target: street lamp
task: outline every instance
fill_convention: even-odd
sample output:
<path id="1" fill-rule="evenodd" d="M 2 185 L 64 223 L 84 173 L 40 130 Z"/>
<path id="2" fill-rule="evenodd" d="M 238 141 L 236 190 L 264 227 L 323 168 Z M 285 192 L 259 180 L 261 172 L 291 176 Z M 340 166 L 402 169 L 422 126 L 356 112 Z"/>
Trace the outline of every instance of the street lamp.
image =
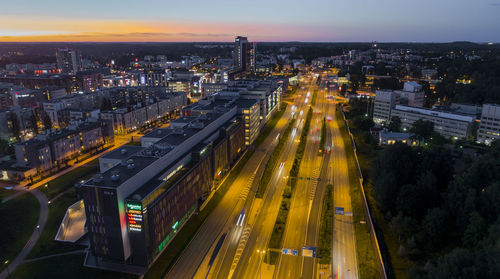
<path id="1" fill-rule="evenodd" d="M 7 260 L 3 263 L 6 265 L 7 265 L 7 275 L 10 275 L 9 265 L 8 267 L 9 260 Z"/>
<path id="2" fill-rule="evenodd" d="M 259 253 L 261 257 L 261 262 L 259 271 L 260 275 L 260 278 L 262 278 L 262 266 L 263 258 L 266 252 L 265 250 L 257 250 L 257 253 Z"/>

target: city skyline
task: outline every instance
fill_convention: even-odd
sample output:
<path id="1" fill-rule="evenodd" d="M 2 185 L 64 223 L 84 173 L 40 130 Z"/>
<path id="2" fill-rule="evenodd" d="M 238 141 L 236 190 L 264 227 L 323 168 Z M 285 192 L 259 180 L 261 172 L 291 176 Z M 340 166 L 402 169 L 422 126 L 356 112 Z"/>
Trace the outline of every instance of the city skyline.
<path id="1" fill-rule="evenodd" d="M 236 4 L 223 0 L 209 2 L 193 1 L 188 5 L 150 1 L 147 6 L 139 7 L 132 1 L 107 1 L 103 3 L 94 0 L 83 3 L 64 3 L 60 1 L 47 1 L 42 3 L 30 0 L 14 5 L 5 5 L 0 12 L 0 42 L 28 42 L 55 41 L 76 42 L 178 42 L 207 41 L 228 42 L 233 40 L 236 35 L 250 36 L 254 41 L 303 41 L 326 42 L 359 41 L 402 42 L 445 42 L 454 41 L 499 42 L 500 36 L 495 27 L 500 25 L 500 1 L 492 0 L 471 1 L 467 0 L 438 2 L 426 0 L 415 3 L 404 1 L 387 0 L 378 2 L 354 1 L 343 3 L 320 0 L 309 1 L 306 5 L 299 1 L 253 1 L 251 5 Z"/>

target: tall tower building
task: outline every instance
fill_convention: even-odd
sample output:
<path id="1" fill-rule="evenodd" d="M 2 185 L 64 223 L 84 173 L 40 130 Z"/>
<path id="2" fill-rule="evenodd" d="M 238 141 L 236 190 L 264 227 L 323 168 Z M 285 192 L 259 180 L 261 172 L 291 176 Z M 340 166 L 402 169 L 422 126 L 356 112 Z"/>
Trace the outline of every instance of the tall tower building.
<path id="1" fill-rule="evenodd" d="M 58 49 L 56 53 L 57 63 L 57 67 L 63 72 L 61 73 L 71 74 L 75 74 L 79 71 L 81 70 L 81 56 L 79 51 L 75 50 L 71 50 L 66 48 L 67 49 Z"/>
<path id="2" fill-rule="evenodd" d="M 255 65 L 256 45 L 248 41 L 247 37 L 237 36 L 235 40 L 233 55 L 234 65 L 234 69 L 239 71 L 254 72 L 255 70 Z"/>

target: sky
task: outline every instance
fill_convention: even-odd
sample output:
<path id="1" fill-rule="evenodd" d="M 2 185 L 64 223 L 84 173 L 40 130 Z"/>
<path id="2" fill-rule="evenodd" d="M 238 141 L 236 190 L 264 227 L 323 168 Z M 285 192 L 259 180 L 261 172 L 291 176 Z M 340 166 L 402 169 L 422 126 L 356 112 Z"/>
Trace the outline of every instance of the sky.
<path id="1" fill-rule="evenodd" d="M 441 42 L 462 41 L 485 42 L 500 42 L 500 0 L 286 0 L 141 0 L 0 0 L 0 42 L 32 42 L 49 41 L 72 42 L 76 41 L 133 42 L 140 41 L 153 42 L 232 41 L 236 35 L 248 36 L 250 41 L 299 41 L 322 42 Z"/>

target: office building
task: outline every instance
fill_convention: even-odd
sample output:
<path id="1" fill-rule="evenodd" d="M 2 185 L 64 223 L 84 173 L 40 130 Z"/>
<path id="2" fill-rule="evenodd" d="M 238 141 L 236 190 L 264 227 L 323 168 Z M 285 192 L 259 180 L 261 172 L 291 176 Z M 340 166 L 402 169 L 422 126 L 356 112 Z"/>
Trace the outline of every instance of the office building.
<path id="1" fill-rule="evenodd" d="M 58 69 L 59 69 L 63 72 L 61 73 L 70 74 L 75 74 L 79 71 L 81 71 L 81 55 L 79 51 L 65 48 L 63 49 L 58 49 L 56 53 L 57 65 Z"/>
<path id="2" fill-rule="evenodd" d="M 195 103 L 189 105 L 183 108 L 180 115 L 187 116 L 198 116 L 209 112 L 219 107 L 237 106 L 238 114 L 237 114 L 243 123 L 245 130 L 245 145 L 247 146 L 253 143 L 257 137 L 261 129 L 260 110 L 260 102 L 256 99 L 244 99 L 240 97 L 222 96 L 216 93 L 216 94 L 204 98 Z M 141 139 L 147 141 L 151 141 L 148 134 Z M 150 136 L 154 137 L 157 135 L 152 135 Z"/>
<path id="3" fill-rule="evenodd" d="M 481 118 L 479 127 L 478 131 L 477 140 L 478 142 L 483 143 L 489 145 L 496 140 L 500 140 L 500 105 L 496 104 L 484 104 L 482 108 Z"/>
<path id="4" fill-rule="evenodd" d="M 388 124 L 391 120 L 392 115 L 391 114 L 392 109 L 397 105 L 403 105 L 415 107 L 422 107 L 424 102 L 424 93 L 422 89 L 422 86 L 414 82 L 405 82 L 403 90 L 377 90 L 374 103 L 373 114 L 373 121 L 378 125 L 384 125 Z"/>
<path id="5" fill-rule="evenodd" d="M 373 120 L 375 124 L 381 125 L 388 124 L 391 120 L 391 112 L 394 107 L 399 103 L 399 95 L 394 93 L 393 91 L 387 90 L 377 90 L 374 103 L 373 114 Z"/>
<path id="6" fill-rule="evenodd" d="M 420 120 L 429 121 L 434 123 L 434 131 L 446 138 L 459 139 L 469 139 L 474 137 L 475 127 L 475 117 L 432 109 L 427 109 L 400 105 L 396 105 L 394 109 L 392 109 L 391 116 L 399 117 L 401 121 L 401 128 L 405 130 L 409 130 L 415 121 Z"/>
<path id="7" fill-rule="evenodd" d="M 170 129 L 162 129 L 162 137 L 156 141 L 140 148 L 125 148 L 110 154 L 100 162 L 101 172 L 80 186 L 84 198 L 90 244 L 90 248 L 84 266 L 113 269 L 138 273 L 144 273 L 162 253 L 189 218 L 196 212 L 227 172 L 241 155 L 245 147 L 243 138 L 244 129 L 237 117 L 237 106 L 218 107 L 211 112 L 194 117 L 182 117 L 172 121 Z"/>

